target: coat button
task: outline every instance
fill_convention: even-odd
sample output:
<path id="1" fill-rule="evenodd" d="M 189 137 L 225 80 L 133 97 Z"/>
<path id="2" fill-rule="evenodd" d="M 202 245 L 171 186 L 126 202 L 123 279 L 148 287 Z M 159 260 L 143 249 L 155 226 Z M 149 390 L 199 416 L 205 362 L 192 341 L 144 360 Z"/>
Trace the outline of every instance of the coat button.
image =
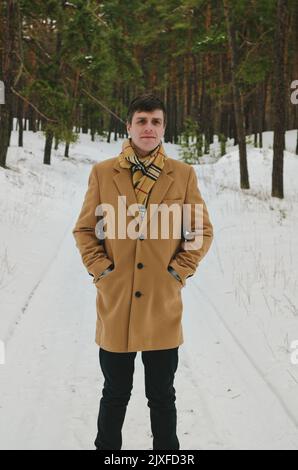
<path id="1" fill-rule="evenodd" d="M 139 297 L 143 294 L 139 291 L 136 291 L 135 294 L 136 297 Z"/>
<path id="2" fill-rule="evenodd" d="M 138 263 L 137 266 L 138 269 L 142 269 L 144 267 L 143 263 Z"/>

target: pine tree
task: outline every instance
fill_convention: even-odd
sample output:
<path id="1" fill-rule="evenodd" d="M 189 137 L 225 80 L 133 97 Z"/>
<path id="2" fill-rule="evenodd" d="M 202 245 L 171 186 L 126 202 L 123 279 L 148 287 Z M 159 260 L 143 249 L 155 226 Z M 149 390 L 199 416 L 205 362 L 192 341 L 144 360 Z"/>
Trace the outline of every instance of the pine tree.
<path id="1" fill-rule="evenodd" d="M 288 5 L 288 0 L 277 0 L 276 19 L 275 44 L 275 53 L 274 96 L 275 121 L 274 128 L 273 160 L 272 179 L 272 197 L 284 198 L 283 177 L 283 164 L 285 144 L 285 125 L 286 103 L 285 81 L 286 45 L 286 38 L 289 18 Z"/>

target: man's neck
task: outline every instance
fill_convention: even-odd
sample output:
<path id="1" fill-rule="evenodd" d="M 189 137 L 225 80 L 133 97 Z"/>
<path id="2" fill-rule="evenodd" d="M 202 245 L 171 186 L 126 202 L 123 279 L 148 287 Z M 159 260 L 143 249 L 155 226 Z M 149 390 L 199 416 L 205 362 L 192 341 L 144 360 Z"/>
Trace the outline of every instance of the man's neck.
<path id="1" fill-rule="evenodd" d="M 153 149 L 149 152 L 141 151 L 143 150 L 139 149 L 131 140 L 131 145 L 134 150 L 136 154 L 139 159 L 143 159 L 149 156 L 157 149 L 160 144 L 159 144 Z"/>

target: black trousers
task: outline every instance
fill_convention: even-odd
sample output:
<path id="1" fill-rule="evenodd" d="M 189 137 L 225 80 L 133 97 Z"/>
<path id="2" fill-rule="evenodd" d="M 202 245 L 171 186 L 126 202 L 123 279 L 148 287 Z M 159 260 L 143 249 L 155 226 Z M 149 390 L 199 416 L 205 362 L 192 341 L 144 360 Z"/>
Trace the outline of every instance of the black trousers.
<path id="1" fill-rule="evenodd" d="M 175 403 L 176 398 L 173 383 L 178 364 L 178 348 L 173 349 L 142 352 L 142 361 L 144 365 L 145 377 L 145 391 L 150 411 L 151 428 L 153 437 L 153 449 L 166 450 L 179 450 L 179 442 L 176 434 L 177 420 L 177 415 Z M 133 385 L 134 363 L 137 352 L 127 353 L 119 353 L 109 352 L 100 348 L 99 352 L 100 364 L 105 380 L 100 405 L 98 420 L 98 432 L 95 442 L 96 448 L 100 450 L 120 450 L 122 445 L 122 428 Z"/>

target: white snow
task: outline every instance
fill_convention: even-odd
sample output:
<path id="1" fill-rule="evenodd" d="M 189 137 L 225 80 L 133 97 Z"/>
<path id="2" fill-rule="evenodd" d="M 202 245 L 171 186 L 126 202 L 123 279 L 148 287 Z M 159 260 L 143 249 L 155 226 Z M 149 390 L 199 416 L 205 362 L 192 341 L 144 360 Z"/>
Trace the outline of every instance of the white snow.
<path id="1" fill-rule="evenodd" d="M 298 219 L 298 157 L 294 155 L 297 131 L 288 131 L 284 173 L 285 199 L 271 199 L 272 133 L 264 133 L 264 150 L 248 145 L 248 162 L 251 190 L 239 190 L 239 158 L 237 150 L 230 142 L 225 156 L 218 161 L 195 166 L 202 194 L 206 201 L 215 232 L 214 243 L 206 258 L 183 290 L 185 343 L 180 349 L 180 363 L 176 377 L 178 432 L 182 449 L 298 449 L 298 365 L 293 362 L 293 342 L 298 340 L 298 250 L 297 241 Z M 84 134 L 70 150 L 71 158 L 64 158 L 62 145 L 54 154 L 51 166 L 42 165 L 44 138 L 40 133 L 25 132 L 23 149 L 17 148 L 17 134 L 14 130 L 7 162 L 9 170 L 0 169 L 0 350 L 6 353 L 0 359 L 0 449 L 93 449 L 99 401 L 103 380 L 98 363 L 98 348 L 95 343 L 95 288 L 82 263 L 71 232 L 83 201 L 91 165 L 99 160 L 118 155 L 122 142 L 91 141 L 90 136 Z M 123 449 L 148 449 L 152 446 L 149 415 L 144 389 L 143 367 L 138 353 L 132 397 L 129 404 L 123 431 Z M 164 144 L 169 156 L 179 158 L 178 146 Z"/>

